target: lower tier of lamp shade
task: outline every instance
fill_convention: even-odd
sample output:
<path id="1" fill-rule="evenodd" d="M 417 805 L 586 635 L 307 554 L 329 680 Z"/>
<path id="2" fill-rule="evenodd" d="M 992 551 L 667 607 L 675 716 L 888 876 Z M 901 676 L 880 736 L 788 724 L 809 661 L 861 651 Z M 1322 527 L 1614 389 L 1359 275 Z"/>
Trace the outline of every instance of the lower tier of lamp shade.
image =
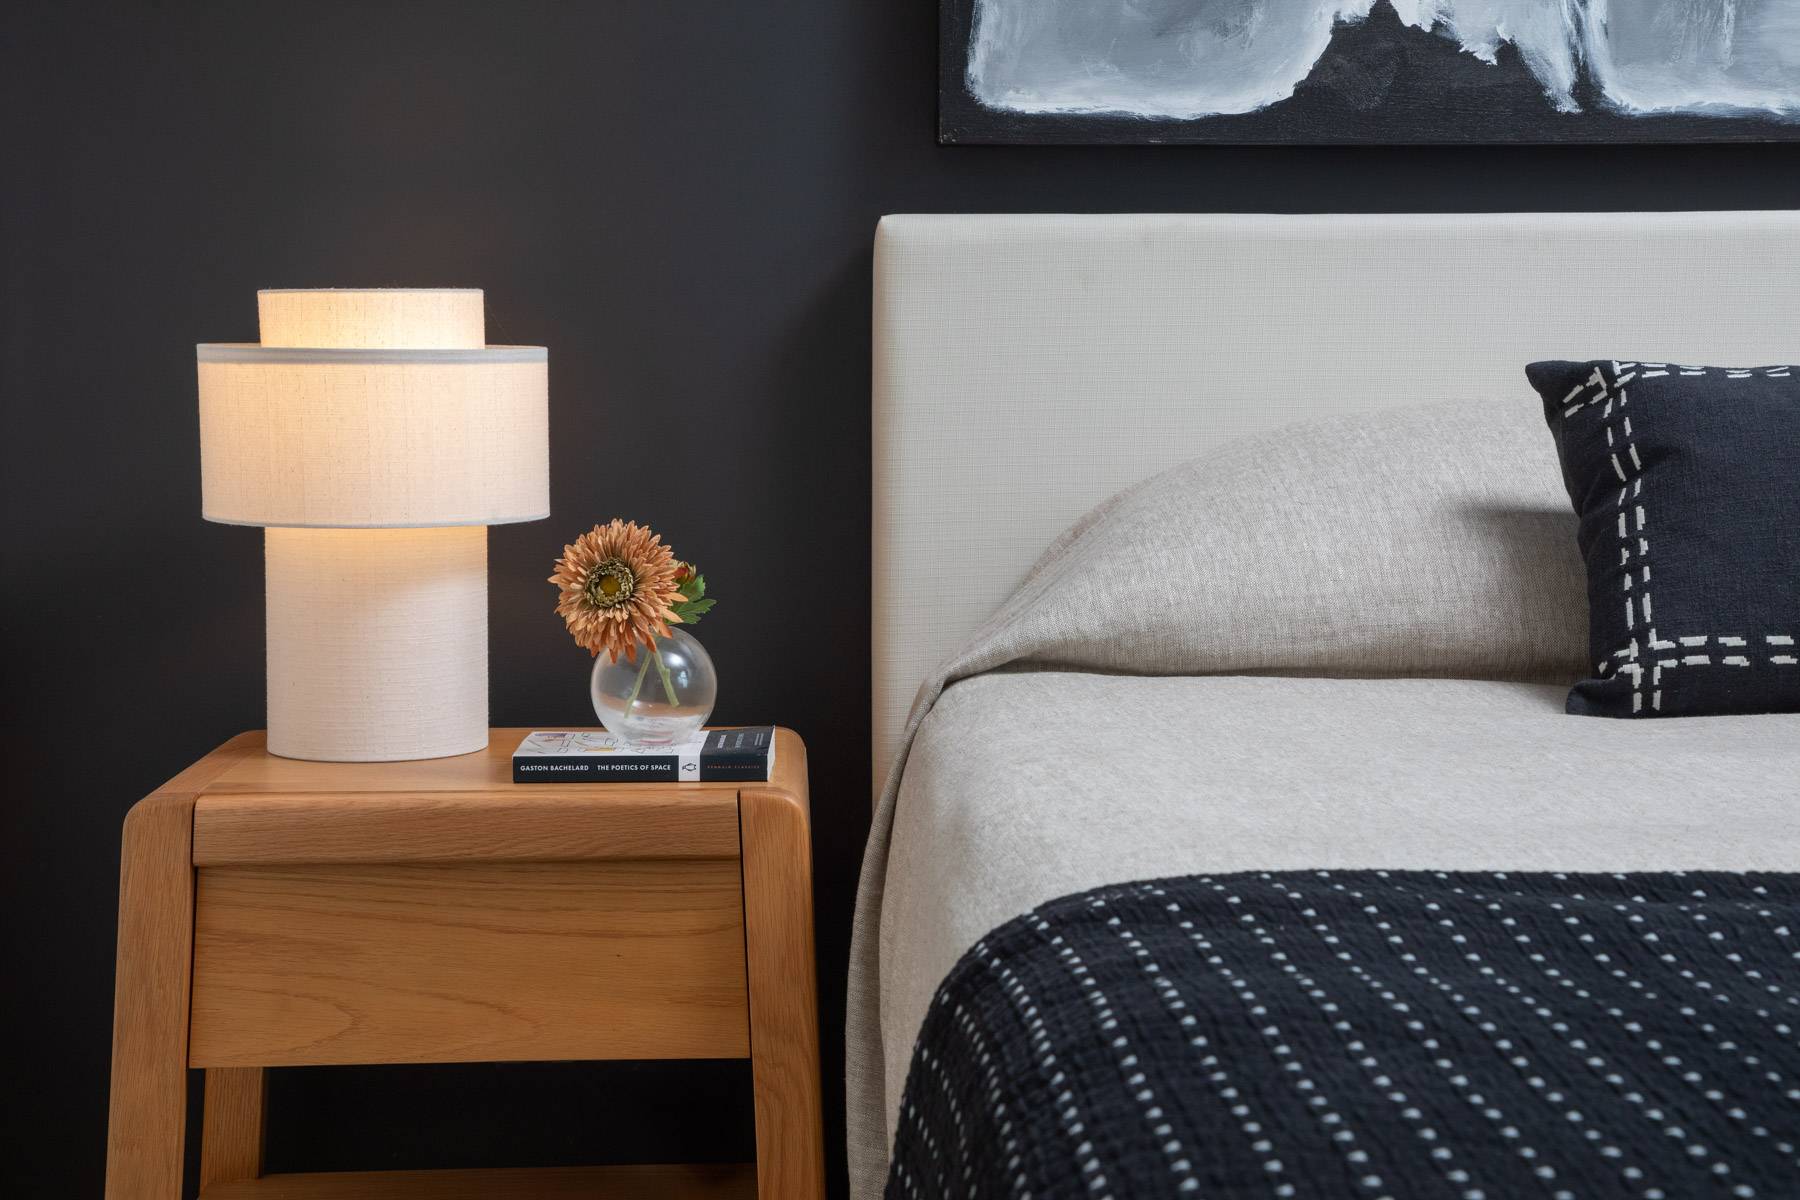
<path id="1" fill-rule="evenodd" d="M 488 733 L 487 622 L 487 531 L 485 525 L 418 529 L 324 529 L 268 528 L 265 532 L 267 606 L 268 750 L 277 756 L 310 760 L 371 762 L 437 758 L 485 749 Z"/>

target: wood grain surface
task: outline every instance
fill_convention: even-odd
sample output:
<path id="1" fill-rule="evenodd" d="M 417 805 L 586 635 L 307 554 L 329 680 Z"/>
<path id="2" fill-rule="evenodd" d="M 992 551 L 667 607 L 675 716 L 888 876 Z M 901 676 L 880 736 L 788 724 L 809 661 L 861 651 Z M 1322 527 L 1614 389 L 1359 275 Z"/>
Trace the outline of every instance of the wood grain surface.
<path id="1" fill-rule="evenodd" d="M 729 860 L 206 868 L 199 872 L 190 1064 L 202 1067 L 578 1059 L 730 1058 L 747 1055 L 743 926 L 738 864 Z"/>
<path id="2" fill-rule="evenodd" d="M 203 1189 L 215 1183 L 258 1178 L 262 1171 L 266 1107 L 266 1071 L 259 1067 L 210 1068 L 205 1074 L 200 1171 L 200 1185 Z"/>
<path id="3" fill-rule="evenodd" d="M 735 858 L 739 850 L 735 793 L 713 789 L 684 793 L 648 785 L 613 786 L 611 794 L 596 794 L 591 784 L 512 785 L 503 793 L 418 791 L 213 794 L 200 797 L 195 812 L 194 861 L 197 866 L 294 863 L 304 864 L 677 858 L 682 859 Z"/>
<path id="4" fill-rule="evenodd" d="M 237 737 L 141 802 L 127 818 L 123 853 L 108 1200 L 179 1200 L 188 1065 L 208 1070 L 200 1184 L 210 1200 L 415 1197 L 450 1200 L 496 1197 L 749 1197 L 814 1200 L 824 1192 L 805 747 L 791 730 L 777 730 L 777 766 L 767 784 L 511 784 L 510 752 L 528 730 L 496 729 L 485 753 L 411 763 L 316 763 L 270 757 L 260 732 Z M 758 1163 L 727 1167 L 653 1166 L 534 1171 L 388 1172 L 260 1177 L 267 1067 L 293 1064 L 748 1057 L 752 1064 Z"/>
<path id="5" fill-rule="evenodd" d="M 202 1200 L 750 1200 L 757 1196 L 754 1168 L 746 1164 L 722 1165 L 652 1165 L 522 1170 L 476 1170 L 274 1175 L 257 1180 L 217 1185 L 201 1192 Z"/>
<path id="6" fill-rule="evenodd" d="M 822 1110 L 811 892 L 810 837 L 806 793 L 745 789 L 740 796 L 743 848 L 743 876 L 759 1194 L 764 1197 L 816 1198 L 824 1195 Z"/>
<path id="7" fill-rule="evenodd" d="M 486 750 L 447 758 L 381 763 L 322 762 L 283 758 L 267 754 L 264 732 L 251 731 L 227 744 L 240 752 L 201 790 L 207 793 L 276 794 L 408 792 L 477 792 L 505 794 L 521 789 L 577 794 L 628 796 L 653 790 L 678 794 L 718 793 L 735 796 L 740 783 L 676 783 L 666 784 L 567 783 L 516 785 L 511 782 L 511 754 L 531 729 L 521 727 L 492 729 Z M 769 786 L 783 790 L 804 789 L 805 752 L 800 738 L 789 729 L 776 729 L 776 764 Z"/>
<path id="8" fill-rule="evenodd" d="M 136 804 L 126 817 L 122 838 L 106 1186 L 108 1200 L 180 1200 L 186 1125 L 186 1056 L 193 915 L 192 816 L 196 792 L 261 745 L 258 735 L 239 735 Z"/>

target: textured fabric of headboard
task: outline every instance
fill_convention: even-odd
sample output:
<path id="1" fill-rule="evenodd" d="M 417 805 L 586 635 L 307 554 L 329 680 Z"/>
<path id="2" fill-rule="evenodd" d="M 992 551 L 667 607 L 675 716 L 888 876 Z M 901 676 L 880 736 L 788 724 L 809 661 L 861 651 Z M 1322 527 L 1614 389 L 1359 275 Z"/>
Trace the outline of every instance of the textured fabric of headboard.
<path id="1" fill-rule="evenodd" d="M 1054 536 L 1097 502 L 1123 487 L 1229 439 L 1314 417 L 1443 399 L 1531 398 L 1522 367 L 1533 359 L 1622 357 L 1732 365 L 1800 361 L 1800 212 L 1716 212 L 1675 214 L 886 216 L 876 233 L 873 347 L 873 700 L 875 781 L 880 786 L 918 684 L 992 613 Z"/>

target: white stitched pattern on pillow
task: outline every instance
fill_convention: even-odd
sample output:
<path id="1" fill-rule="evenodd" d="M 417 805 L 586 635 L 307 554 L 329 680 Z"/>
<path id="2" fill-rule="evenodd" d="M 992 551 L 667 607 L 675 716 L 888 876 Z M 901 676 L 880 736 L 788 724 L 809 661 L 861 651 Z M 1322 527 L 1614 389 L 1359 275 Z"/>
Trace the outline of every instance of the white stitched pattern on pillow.
<path id="1" fill-rule="evenodd" d="M 1726 368 L 1630 360 L 1533 362 L 1526 374 L 1540 393 L 1578 522 L 1590 601 L 1590 677 L 1576 684 L 1568 711 L 1591 715 L 1642 717 L 1793 710 L 1800 699 L 1786 630 L 1794 609 L 1793 424 L 1800 402 L 1791 365 Z"/>

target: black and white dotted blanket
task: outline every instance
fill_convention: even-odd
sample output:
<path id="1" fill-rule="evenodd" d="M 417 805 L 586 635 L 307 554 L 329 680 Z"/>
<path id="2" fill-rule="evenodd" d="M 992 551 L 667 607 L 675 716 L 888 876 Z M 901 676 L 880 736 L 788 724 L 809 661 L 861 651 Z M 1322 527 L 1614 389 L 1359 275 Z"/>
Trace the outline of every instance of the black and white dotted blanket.
<path id="1" fill-rule="evenodd" d="M 938 991 L 916 1045 L 903 1098 L 887 1186 L 888 1197 L 1244 1197 L 1687 1200 L 1694 1197 L 1800 1197 L 1800 876 L 1675 873 L 1615 875 L 1332 871 L 1186 877 L 1107 887 L 1052 902 L 997 929 L 966 953 Z"/>

